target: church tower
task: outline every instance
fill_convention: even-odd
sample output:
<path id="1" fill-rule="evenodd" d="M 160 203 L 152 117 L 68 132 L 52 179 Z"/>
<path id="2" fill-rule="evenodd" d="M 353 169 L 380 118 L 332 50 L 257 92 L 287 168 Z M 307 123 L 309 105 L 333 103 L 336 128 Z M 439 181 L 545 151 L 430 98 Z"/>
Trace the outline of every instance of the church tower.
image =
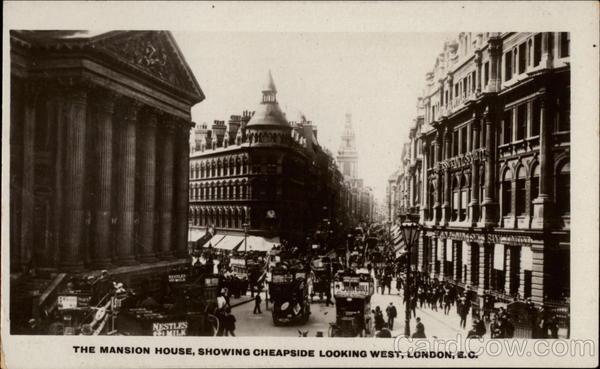
<path id="1" fill-rule="evenodd" d="M 336 159 L 342 170 L 342 173 L 346 179 L 357 179 L 358 175 L 357 171 L 358 159 L 358 154 L 356 146 L 355 135 L 353 127 L 351 114 L 347 113 L 344 131 L 341 138 L 341 142 L 337 157 Z"/>

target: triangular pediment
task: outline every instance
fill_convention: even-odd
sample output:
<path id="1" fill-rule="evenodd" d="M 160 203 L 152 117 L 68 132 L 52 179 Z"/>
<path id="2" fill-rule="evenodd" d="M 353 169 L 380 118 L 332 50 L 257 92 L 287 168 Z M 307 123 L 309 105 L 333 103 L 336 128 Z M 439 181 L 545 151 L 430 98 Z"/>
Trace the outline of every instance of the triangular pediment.
<path id="1" fill-rule="evenodd" d="M 92 40 L 92 44 L 97 48 L 149 75 L 181 91 L 196 96 L 199 102 L 205 98 L 202 91 L 170 32 L 166 31 L 115 31 L 96 37 Z"/>

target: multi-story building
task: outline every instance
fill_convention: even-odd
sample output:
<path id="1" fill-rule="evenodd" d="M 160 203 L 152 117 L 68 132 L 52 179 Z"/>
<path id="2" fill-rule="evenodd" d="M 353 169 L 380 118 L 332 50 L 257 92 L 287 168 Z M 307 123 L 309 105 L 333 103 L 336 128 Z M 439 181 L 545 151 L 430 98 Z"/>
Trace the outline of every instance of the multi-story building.
<path id="1" fill-rule="evenodd" d="M 402 197 L 397 207 L 419 213 L 424 230 L 418 248 L 417 268 L 434 276 L 471 286 L 480 293 L 491 289 L 500 299 L 529 298 L 538 305 L 552 305 L 569 297 L 570 227 L 570 67 L 568 33 L 461 33 L 455 41 L 447 42 L 435 62 L 434 70 L 426 75 L 426 89 L 419 104 L 419 115 L 411 128 L 410 137 L 396 183 L 390 178 L 390 201 Z"/>
<path id="2" fill-rule="evenodd" d="M 255 243 L 261 243 L 268 246 L 283 239 L 304 246 L 322 221 L 335 219 L 335 227 L 351 226 L 344 218 L 346 193 L 341 175 L 330 154 L 320 146 L 317 140 L 318 130 L 310 121 L 288 122 L 277 101 L 277 91 L 270 73 L 268 82 L 262 91 L 262 100 L 255 112 L 244 112 L 241 116 L 233 115 L 226 126 L 224 121 L 215 121 L 210 131 L 204 123 L 196 130 L 190 162 L 190 219 L 191 237 L 194 241 L 206 227 L 213 226 L 218 234 L 224 235 L 221 246 L 225 248 L 234 247 L 240 243 L 246 231 L 252 238 L 249 246 L 256 248 Z"/>

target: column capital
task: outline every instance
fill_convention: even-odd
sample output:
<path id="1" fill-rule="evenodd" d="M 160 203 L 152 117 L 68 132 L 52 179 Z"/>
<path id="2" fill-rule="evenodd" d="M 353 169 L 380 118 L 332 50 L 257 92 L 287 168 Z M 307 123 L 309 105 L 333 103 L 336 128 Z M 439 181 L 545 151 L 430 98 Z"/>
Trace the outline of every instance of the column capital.
<path id="1" fill-rule="evenodd" d="M 140 112 L 143 105 L 142 103 L 136 100 L 126 97 L 121 97 L 117 103 L 118 109 L 121 119 L 128 121 L 134 121 L 134 122 L 138 120 L 138 116 Z"/>
<path id="2" fill-rule="evenodd" d="M 110 113 L 114 113 L 116 103 L 120 96 L 119 94 L 114 91 L 106 89 L 99 89 L 93 92 L 93 105 L 98 108 L 105 110 L 105 112 Z"/>

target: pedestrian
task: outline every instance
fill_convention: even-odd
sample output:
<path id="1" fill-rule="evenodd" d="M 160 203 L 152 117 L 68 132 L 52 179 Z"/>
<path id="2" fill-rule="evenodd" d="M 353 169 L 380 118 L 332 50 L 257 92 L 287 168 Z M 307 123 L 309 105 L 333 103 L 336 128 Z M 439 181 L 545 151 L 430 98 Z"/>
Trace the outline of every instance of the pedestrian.
<path id="1" fill-rule="evenodd" d="M 472 329 L 470 330 L 469 331 L 466 338 L 481 338 L 481 337 L 478 333 L 476 320 L 472 325 Z"/>
<path id="2" fill-rule="evenodd" d="M 413 294 L 410 301 L 410 310 L 412 311 L 413 315 L 413 317 L 416 317 L 417 298 L 416 294 Z"/>
<path id="3" fill-rule="evenodd" d="M 468 315 L 469 309 L 469 307 L 464 299 L 462 299 L 458 302 L 457 307 L 460 318 L 460 325 L 462 328 L 466 328 L 466 319 Z"/>
<path id="4" fill-rule="evenodd" d="M 382 312 L 379 306 L 377 306 L 374 312 L 374 320 L 376 332 L 382 329 L 384 327 L 385 323 Z"/>
<path id="5" fill-rule="evenodd" d="M 412 336 L 412 338 L 426 338 L 425 329 L 424 325 L 421 321 L 421 319 L 422 318 L 418 317 L 416 319 L 417 324 L 416 325 L 416 330 L 415 332 Z"/>
<path id="6" fill-rule="evenodd" d="M 451 299 L 450 294 L 448 290 L 446 290 L 443 296 L 443 300 L 444 304 L 443 309 L 444 307 L 444 313 L 445 315 L 449 315 L 449 313 L 451 306 Z"/>
<path id="7" fill-rule="evenodd" d="M 235 324 L 236 320 L 235 316 L 231 313 L 231 309 L 227 308 L 223 317 L 223 334 L 224 336 L 228 336 L 230 335 L 235 337 Z"/>
<path id="8" fill-rule="evenodd" d="M 390 302 L 388 307 L 386 308 L 386 312 L 388 319 L 388 326 L 390 330 L 393 330 L 394 322 L 394 320 L 397 315 L 397 310 L 395 306 L 394 306 L 392 302 Z"/>
<path id="9" fill-rule="evenodd" d="M 514 334 L 514 326 L 510 320 L 508 314 L 504 313 L 501 318 L 501 320 L 503 323 L 505 331 L 505 338 L 513 338 Z"/>
<path id="10" fill-rule="evenodd" d="M 505 335 L 505 328 L 502 323 L 495 314 L 492 319 L 492 321 L 490 325 L 490 330 L 491 338 L 506 338 Z"/>
<path id="11" fill-rule="evenodd" d="M 258 291 L 258 292 L 254 298 L 255 302 L 254 310 L 253 313 L 256 314 L 260 314 L 262 313 L 260 303 L 261 305 L 262 299 L 260 295 L 260 291 Z"/>

